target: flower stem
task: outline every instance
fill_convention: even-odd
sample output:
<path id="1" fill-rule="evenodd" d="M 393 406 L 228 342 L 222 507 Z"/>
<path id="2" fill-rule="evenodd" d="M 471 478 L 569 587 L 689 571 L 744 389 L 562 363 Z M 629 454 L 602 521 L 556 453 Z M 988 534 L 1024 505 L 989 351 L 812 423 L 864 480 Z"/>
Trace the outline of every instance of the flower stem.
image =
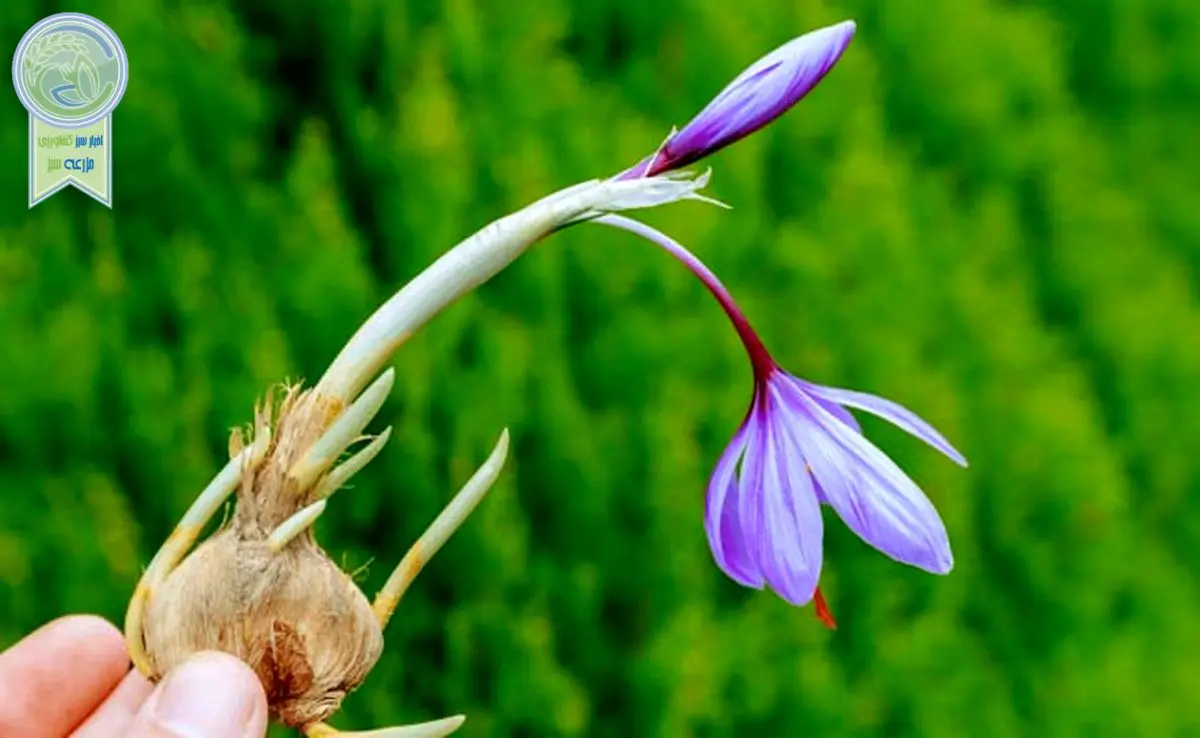
<path id="1" fill-rule="evenodd" d="M 777 365 L 729 292 L 720 280 L 704 263 L 681 244 L 655 228 L 628 217 L 610 214 L 596 219 L 595 223 L 600 223 L 639 235 L 664 249 L 687 267 L 705 286 L 718 302 L 728 317 L 747 351 L 756 381 L 765 381 L 775 369 Z"/>

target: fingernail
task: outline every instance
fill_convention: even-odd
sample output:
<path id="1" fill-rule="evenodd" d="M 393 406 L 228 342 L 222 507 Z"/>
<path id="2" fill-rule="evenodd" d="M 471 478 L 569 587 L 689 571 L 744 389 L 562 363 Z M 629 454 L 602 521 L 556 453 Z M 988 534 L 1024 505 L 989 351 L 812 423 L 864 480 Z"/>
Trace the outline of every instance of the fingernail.
<path id="1" fill-rule="evenodd" d="M 253 687 L 247 683 L 248 669 L 229 655 L 212 653 L 198 655 L 175 670 L 164 680 L 155 709 L 155 718 L 160 728 L 182 738 L 208 738 L 242 735 L 253 714 L 258 696 Z"/>

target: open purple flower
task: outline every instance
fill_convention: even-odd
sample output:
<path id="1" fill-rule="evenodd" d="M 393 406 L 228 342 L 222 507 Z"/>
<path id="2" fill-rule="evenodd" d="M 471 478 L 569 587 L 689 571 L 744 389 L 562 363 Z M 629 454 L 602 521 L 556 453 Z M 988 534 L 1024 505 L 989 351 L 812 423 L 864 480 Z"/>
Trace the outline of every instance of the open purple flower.
<path id="1" fill-rule="evenodd" d="M 650 176 L 689 165 L 760 129 L 780 116 L 811 91 L 836 63 L 857 30 L 854 21 L 847 20 L 806 34 L 794 39 L 758 60 L 727 85 L 716 97 L 681 130 L 673 133 L 656 152 L 622 174 L 621 178 Z"/>
<path id="2" fill-rule="evenodd" d="M 814 600 L 818 616 L 830 627 L 836 627 L 818 587 L 822 563 L 823 523 L 820 504 L 829 505 L 862 540 L 894 559 L 936 574 L 947 574 L 954 564 L 947 532 L 934 506 L 916 484 L 889 458 L 865 438 L 847 407 L 871 413 L 914 435 L 965 467 L 967 461 L 929 424 L 896 403 L 872 395 L 813 384 L 791 375 L 778 366 L 718 278 L 684 247 L 658 230 L 624 216 L 608 215 L 595 221 L 642 236 L 671 253 L 703 282 L 727 314 L 747 350 L 754 375 L 754 394 L 746 417 L 717 464 L 707 489 L 706 532 L 716 563 L 733 581 L 757 589 L 768 586 L 787 602 L 800 606 Z"/>
<path id="3" fill-rule="evenodd" d="M 814 602 L 817 615 L 832 629 L 834 620 L 818 587 L 823 559 L 823 505 L 829 505 L 861 539 L 895 560 L 938 574 L 949 573 L 954 563 L 947 532 L 934 506 L 916 484 L 887 456 L 867 440 L 849 408 L 871 413 L 914 435 L 965 467 L 967 461 L 929 424 L 896 403 L 872 395 L 810 383 L 789 374 L 776 363 L 718 278 L 682 245 L 653 228 L 624 216 L 606 215 L 594 221 L 640 235 L 671 253 L 701 280 L 722 306 L 748 352 L 754 376 L 754 391 L 747 415 L 717 464 L 707 489 L 706 532 L 716 564 L 732 579 L 745 586 L 760 589 L 767 585 L 787 602 L 800 606 Z M 803 35 L 764 57 L 741 74 L 679 132 L 673 132 L 657 151 L 615 178 L 626 180 L 676 171 L 748 135 L 775 120 L 811 90 L 837 62 L 855 32 L 854 21 L 847 21 Z"/>

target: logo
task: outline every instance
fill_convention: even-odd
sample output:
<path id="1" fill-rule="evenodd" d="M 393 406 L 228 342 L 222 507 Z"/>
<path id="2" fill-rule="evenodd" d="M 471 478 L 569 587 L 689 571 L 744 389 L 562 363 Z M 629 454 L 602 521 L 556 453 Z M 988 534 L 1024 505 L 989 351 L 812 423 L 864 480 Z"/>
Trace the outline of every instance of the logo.
<path id="1" fill-rule="evenodd" d="M 30 208 L 70 184 L 111 208 L 111 116 L 125 92 L 128 76 L 128 61 L 123 47 L 115 33 L 98 19 L 81 13 L 62 13 L 45 18 L 29 29 L 19 43 L 13 61 L 13 81 L 19 99 L 30 115 Z"/>

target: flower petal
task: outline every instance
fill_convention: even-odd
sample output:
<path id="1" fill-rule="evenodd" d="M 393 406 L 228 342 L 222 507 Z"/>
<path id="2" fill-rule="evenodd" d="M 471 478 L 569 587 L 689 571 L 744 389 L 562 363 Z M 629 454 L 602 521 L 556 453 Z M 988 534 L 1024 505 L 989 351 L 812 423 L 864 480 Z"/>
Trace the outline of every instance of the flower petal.
<path id="1" fill-rule="evenodd" d="M 793 419 L 777 401 L 767 397 L 766 402 L 767 421 L 762 451 L 764 472 L 758 496 L 766 535 L 758 552 L 760 566 L 770 587 L 785 600 L 800 607 L 812 600 L 819 579 L 822 563 L 823 524 L 820 507 L 802 456 L 785 426 Z"/>
<path id="2" fill-rule="evenodd" d="M 945 527 L 933 504 L 914 482 L 887 456 L 862 436 L 848 429 L 805 392 L 800 381 L 789 377 L 793 381 L 779 381 L 776 385 L 806 407 L 810 421 L 793 423 L 791 427 L 802 435 L 806 458 L 827 500 L 851 530 L 866 542 L 895 560 L 938 574 L 948 573 L 953 568 L 953 557 Z"/>
<path id="3" fill-rule="evenodd" d="M 763 585 L 759 552 L 766 536 L 765 523 L 759 501 L 764 473 L 764 456 L 762 448 L 766 440 L 767 420 L 759 391 L 756 387 L 754 401 L 747 423 L 747 439 L 737 486 L 736 500 L 737 520 L 741 527 L 743 549 L 750 560 L 756 562 L 755 570 L 759 572 L 758 588 Z"/>
<path id="4" fill-rule="evenodd" d="M 782 409 L 791 415 L 807 418 L 809 414 L 805 405 L 789 391 L 781 391 L 774 387 L 774 392 Z M 855 419 L 843 408 L 835 404 L 826 402 L 818 399 L 818 403 L 838 419 L 845 423 L 856 432 L 861 433 L 861 428 Z M 819 503 L 828 504 L 828 500 L 818 480 L 810 474 L 812 478 L 813 489 Z M 789 433 L 794 444 L 804 452 L 804 437 L 790 428 Z M 802 381 L 785 374 L 786 379 L 798 382 Z"/>
<path id="5" fill-rule="evenodd" d="M 839 404 L 817 397 L 812 398 L 836 418 L 845 424 L 857 433 L 862 434 L 861 426 L 851 413 Z"/>
<path id="6" fill-rule="evenodd" d="M 855 408 L 870 413 L 890 422 L 910 434 L 920 439 L 941 452 L 963 467 L 969 466 L 966 460 L 935 428 L 911 411 L 895 402 L 871 394 L 849 390 L 804 383 L 805 391 L 829 410 L 828 403 Z"/>
<path id="7" fill-rule="evenodd" d="M 698 160 L 758 130 L 783 114 L 813 89 L 836 63 L 852 39 L 856 28 L 854 21 L 846 21 L 802 35 L 779 47 L 754 63 L 731 82 L 677 134 L 670 138 L 655 157 L 649 170 L 650 174 L 681 167 Z"/>
<path id="8" fill-rule="evenodd" d="M 708 541 L 716 563 L 725 574 L 743 586 L 761 589 L 764 584 L 764 579 L 757 563 L 747 550 L 744 530 L 739 515 L 740 498 L 736 475 L 737 469 L 747 445 L 749 426 L 749 419 L 739 429 L 721 456 L 711 477 L 707 492 L 705 524 Z"/>

